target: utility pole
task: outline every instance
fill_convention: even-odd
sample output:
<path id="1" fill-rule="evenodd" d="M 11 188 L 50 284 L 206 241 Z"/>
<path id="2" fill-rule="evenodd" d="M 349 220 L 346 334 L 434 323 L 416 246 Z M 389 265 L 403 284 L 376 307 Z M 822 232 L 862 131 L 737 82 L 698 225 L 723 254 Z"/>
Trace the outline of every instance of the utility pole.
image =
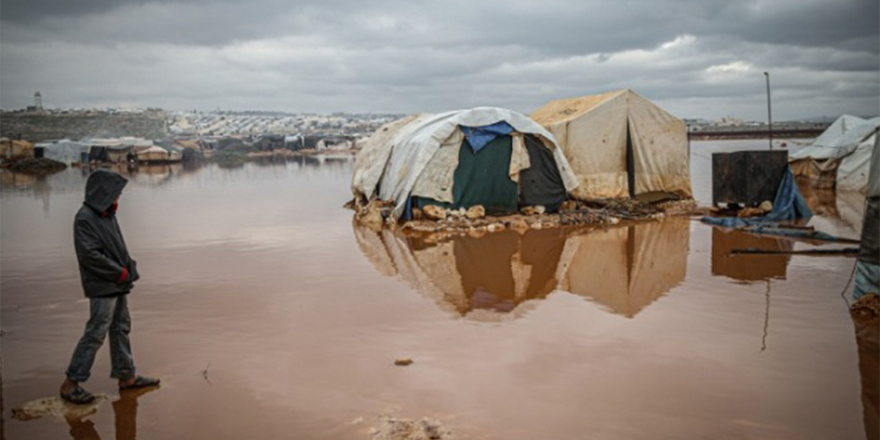
<path id="1" fill-rule="evenodd" d="M 765 71 L 764 74 L 766 78 L 767 97 L 768 115 L 768 126 L 769 148 L 772 152 L 772 143 L 773 139 L 772 124 L 771 101 L 770 88 L 770 77 L 769 73 Z"/>

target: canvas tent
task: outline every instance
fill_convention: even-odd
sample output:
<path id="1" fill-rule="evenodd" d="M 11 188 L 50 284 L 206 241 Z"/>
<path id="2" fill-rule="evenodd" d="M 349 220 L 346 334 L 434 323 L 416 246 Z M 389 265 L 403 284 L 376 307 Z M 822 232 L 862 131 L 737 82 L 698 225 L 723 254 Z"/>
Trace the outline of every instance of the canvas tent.
<path id="1" fill-rule="evenodd" d="M 21 158 L 34 157 L 34 145 L 29 142 L 21 140 L 8 140 L 7 138 L 3 138 L 0 142 L 0 157 L 7 158 Z"/>
<path id="2" fill-rule="evenodd" d="M 791 154 L 789 161 L 795 176 L 809 179 L 812 187 L 834 189 L 838 180 L 838 170 L 844 161 L 848 162 L 840 177 L 844 180 L 844 188 L 864 191 L 861 187 L 862 183 L 868 181 L 859 177 L 859 164 L 865 163 L 870 155 L 871 146 L 860 147 L 876 133 L 880 122 L 880 118 L 866 120 L 848 115 L 842 115 L 809 146 Z M 848 158 L 855 153 L 856 157 Z"/>
<path id="3" fill-rule="evenodd" d="M 552 135 L 526 116 L 506 109 L 486 107 L 431 115 L 414 115 L 385 125 L 377 130 L 357 156 L 352 179 L 352 190 L 355 197 L 369 200 L 375 197 L 395 201 L 394 216 L 400 219 L 413 196 L 421 203 L 436 204 L 452 207 L 467 207 L 480 204 L 489 210 L 509 211 L 526 204 L 531 205 L 558 206 L 577 185 L 567 161 Z"/>
<path id="4" fill-rule="evenodd" d="M 579 184 L 573 195 L 578 199 L 630 197 L 648 193 L 667 193 L 692 198 L 687 143 L 687 129 L 684 122 L 631 90 L 627 89 L 597 95 L 551 101 L 530 116 L 554 135 L 565 153 Z"/>

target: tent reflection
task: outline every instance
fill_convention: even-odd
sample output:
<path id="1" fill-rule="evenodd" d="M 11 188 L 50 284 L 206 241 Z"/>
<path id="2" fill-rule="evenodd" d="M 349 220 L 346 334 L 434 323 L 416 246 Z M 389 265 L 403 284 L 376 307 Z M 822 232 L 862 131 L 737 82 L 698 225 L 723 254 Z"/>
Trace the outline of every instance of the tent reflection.
<path id="1" fill-rule="evenodd" d="M 689 224 L 685 218 L 603 230 L 583 231 L 558 229 L 530 230 L 522 234 L 507 230 L 480 237 L 458 236 L 435 243 L 429 238 L 406 237 L 387 230 L 377 232 L 355 224 L 355 234 L 362 252 L 384 276 L 400 276 L 421 293 L 431 298 L 442 308 L 456 315 L 478 320 L 520 316 L 539 300 L 558 289 L 586 298 L 619 315 L 631 318 L 685 279 L 689 240 Z"/>

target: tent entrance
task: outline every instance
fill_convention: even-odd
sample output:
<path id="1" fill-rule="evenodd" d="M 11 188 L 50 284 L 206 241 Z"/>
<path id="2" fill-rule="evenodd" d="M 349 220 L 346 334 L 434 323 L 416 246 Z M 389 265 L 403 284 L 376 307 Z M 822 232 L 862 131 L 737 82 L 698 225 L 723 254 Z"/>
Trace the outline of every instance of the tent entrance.
<path id="1" fill-rule="evenodd" d="M 635 198 L 635 162 L 633 145 L 632 140 L 632 132 L 630 119 L 627 117 L 626 132 L 626 166 L 628 189 L 630 198 Z"/>
<path id="2" fill-rule="evenodd" d="M 512 152 L 512 140 L 510 136 L 502 135 L 495 138 L 478 151 L 474 151 L 466 138 L 459 148 L 459 163 L 454 173 L 453 184 L 453 203 L 440 202 L 432 199 L 417 197 L 417 207 L 422 207 L 433 204 L 450 209 L 466 208 L 477 205 L 483 205 L 489 215 L 503 215 L 517 212 L 518 185 L 508 175 Z"/>

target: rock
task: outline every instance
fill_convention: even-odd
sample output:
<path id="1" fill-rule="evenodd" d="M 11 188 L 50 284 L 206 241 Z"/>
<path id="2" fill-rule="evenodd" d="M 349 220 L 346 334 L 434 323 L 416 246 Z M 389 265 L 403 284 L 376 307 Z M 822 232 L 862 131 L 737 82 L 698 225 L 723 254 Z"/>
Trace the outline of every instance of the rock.
<path id="1" fill-rule="evenodd" d="M 538 215 L 543 214 L 546 210 L 544 206 L 539 205 L 537 206 L 529 206 L 522 208 L 521 212 L 525 215 L 531 216 L 532 215 Z"/>
<path id="2" fill-rule="evenodd" d="M 110 396 L 103 394 L 95 394 L 96 398 L 92 403 L 79 405 L 72 404 L 64 401 L 59 397 L 44 398 L 28 402 L 17 407 L 12 410 L 12 417 L 17 420 L 25 421 L 48 416 L 65 417 L 72 417 L 77 418 L 86 416 L 96 411 L 101 402 L 110 398 Z"/>
<path id="3" fill-rule="evenodd" d="M 852 304 L 851 309 L 852 314 L 877 318 L 880 313 L 880 297 L 875 293 L 869 293 L 864 295 Z"/>
<path id="4" fill-rule="evenodd" d="M 447 217 L 447 212 L 442 208 L 435 205 L 429 205 L 422 208 L 422 210 L 424 217 L 430 220 L 439 221 L 445 220 Z"/>
<path id="5" fill-rule="evenodd" d="M 491 233 L 491 232 L 495 232 L 502 231 L 505 229 L 505 225 L 498 223 L 494 223 L 487 226 L 487 231 Z"/>
<path id="6" fill-rule="evenodd" d="M 379 202 L 371 201 L 361 213 L 360 221 L 364 224 L 368 226 L 375 227 L 381 227 L 384 222 L 384 219 L 381 212 L 381 206 Z"/>
<path id="7" fill-rule="evenodd" d="M 578 205 L 576 201 L 574 200 L 568 200 L 564 202 L 563 202 L 561 206 L 560 207 L 560 211 L 563 212 L 568 212 L 577 211 L 578 209 Z"/>
<path id="8" fill-rule="evenodd" d="M 451 438 L 452 434 L 449 430 L 442 427 L 439 422 L 430 419 L 424 418 L 418 421 L 394 417 L 387 415 L 381 418 L 379 425 L 370 431 L 371 440 L 443 440 Z"/>
<path id="9" fill-rule="evenodd" d="M 763 211 L 764 213 L 768 213 L 772 211 L 773 205 L 769 200 L 765 200 L 759 205 L 759 209 Z"/>
<path id="10" fill-rule="evenodd" d="M 477 219 L 484 218 L 486 214 L 485 209 L 482 205 L 476 205 L 467 209 L 465 216 L 469 219 Z"/>
<path id="11" fill-rule="evenodd" d="M 539 230 L 543 228 L 542 223 L 540 222 L 535 222 L 529 225 L 533 229 Z"/>
<path id="12" fill-rule="evenodd" d="M 620 223 L 620 218 L 616 217 L 608 217 L 607 222 L 607 223 L 612 225 L 616 225 Z"/>
<path id="13" fill-rule="evenodd" d="M 515 230 L 518 234 L 523 234 L 530 229 L 528 223 L 522 220 L 515 220 L 511 222 L 511 229 Z"/>
<path id="14" fill-rule="evenodd" d="M 408 366 L 414 363 L 415 362 L 411 359 L 407 358 L 400 358 L 395 360 L 394 364 L 397 366 Z"/>

